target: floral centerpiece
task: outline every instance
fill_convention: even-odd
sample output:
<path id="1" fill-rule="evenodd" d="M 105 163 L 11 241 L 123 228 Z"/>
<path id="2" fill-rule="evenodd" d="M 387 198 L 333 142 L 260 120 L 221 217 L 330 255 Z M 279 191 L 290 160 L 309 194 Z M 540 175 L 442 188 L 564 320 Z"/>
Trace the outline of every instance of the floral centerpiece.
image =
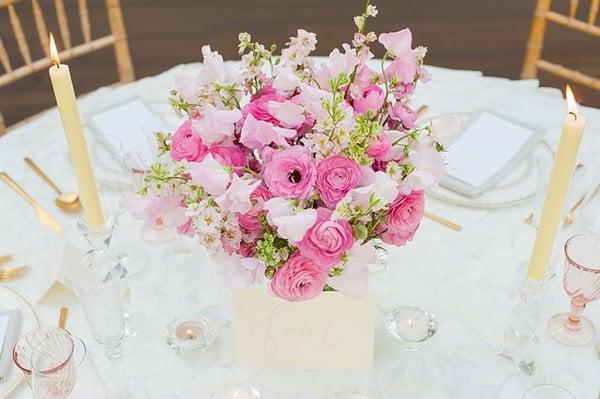
<path id="1" fill-rule="evenodd" d="M 171 106 L 185 120 L 173 134 L 157 133 L 159 156 L 150 168 L 139 191 L 126 205 L 135 217 L 174 228 L 180 233 L 197 238 L 223 267 L 226 282 L 231 288 L 245 287 L 268 278 L 271 293 L 288 301 L 301 301 L 315 297 L 325 290 L 335 290 L 353 296 L 366 294 L 368 287 L 368 265 L 376 261 L 376 246 L 379 241 L 401 247 L 412 239 L 424 214 L 424 189 L 437 184 L 446 171 L 440 153 L 443 149 L 443 133 L 433 123 L 416 126 L 417 115 L 407 103 L 419 82 L 429 79 L 423 64 L 426 47 L 412 48 L 412 32 L 407 29 L 378 35 L 365 31 L 367 20 L 379 12 L 369 3 L 362 14 L 353 19 L 358 29 L 350 43 L 333 50 L 322 63 L 309 56 L 318 42 L 315 34 L 299 29 L 277 57 L 274 45 L 269 48 L 252 40 L 248 33 L 239 34 L 240 69 L 236 69 L 208 46 L 202 48 L 204 65 L 196 78 L 178 77 L 170 99 Z M 371 50 L 372 45 L 382 45 L 386 50 L 383 59 L 375 61 Z"/>

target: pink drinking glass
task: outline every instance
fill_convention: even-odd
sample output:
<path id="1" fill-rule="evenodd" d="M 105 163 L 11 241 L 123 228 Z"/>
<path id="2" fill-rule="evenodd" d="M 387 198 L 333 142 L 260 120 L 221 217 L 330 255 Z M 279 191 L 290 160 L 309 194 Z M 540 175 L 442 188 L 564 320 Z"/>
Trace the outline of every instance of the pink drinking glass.
<path id="1" fill-rule="evenodd" d="M 563 279 L 563 285 L 566 292 L 571 298 L 571 312 L 554 315 L 549 321 L 548 328 L 550 333 L 558 342 L 571 346 L 581 346 L 589 344 L 594 338 L 595 332 L 592 323 L 581 315 L 587 303 L 600 298 L 600 235 L 586 234 L 572 236 L 565 244 L 564 249 L 566 258 Z"/>

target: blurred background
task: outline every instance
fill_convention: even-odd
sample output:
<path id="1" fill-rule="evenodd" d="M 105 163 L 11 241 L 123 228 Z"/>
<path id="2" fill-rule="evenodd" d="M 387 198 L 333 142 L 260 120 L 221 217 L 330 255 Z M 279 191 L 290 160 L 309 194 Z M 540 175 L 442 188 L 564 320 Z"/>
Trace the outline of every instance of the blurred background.
<path id="1" fill-rule="evenodd" d="M 122 0 L 121 4 L 137 79 L 156 74 L 178 64 L 201 61 L 200 47 L 209 44 L 227 59 L 237 58 L 237 33 L 245 30 L 267 45 L 275 42 L 280 48 L 299 26 L 318 34 L 317 55 L 326 55 L 341 42 L 350 42 L 355 28 L 351 19 L 361 12 L 363 0 Z M 409 26 L 413 32 L 415 44 L 429 47 L 427 63 L 444 67 L 480 70 L 487 75 L 519 78 L 534 5 L 534 0 L 374 0 L 380 11 L 379 16 L 371 20 L 368 30 L 379 32 L 394 31 Z M 600 76 L 600 39 L 548 23 L 543 57 L 593 76 Z M 0 108 L 8 126 L 54 105 L 47 73 L 43 71 L 16 83 L 0 88 Z M 69 61 L 74 72 L 73 79 L 79 95 L 116 81 L 113 48 L 109 48 Z M 34 58 L 42 57 L 29 1 L 16 1 L 15 8 L 18 12 Z M 109 33 L 104 0 L 88 0 L 93 37 Z M 14 41 L 6 9 L 0 9 L 0 36 L 11 59 L 20 60 L 18 46 Z M 600 107 L 600 92 L 574 85 L 579 101 L 586 105 Z M 53 1 L 39 0 L 50 30 L 58 32 Z M 73 43 L 81 40 L 76 5 L 67 8 Z M 542 85 L 564 88 L 565 80 L 539 71 Z M 555 0 L 552 7 L 561 11 L 567 10 L 568 0 Z M 76 0 L 65 0 L 66 5 Z"/>

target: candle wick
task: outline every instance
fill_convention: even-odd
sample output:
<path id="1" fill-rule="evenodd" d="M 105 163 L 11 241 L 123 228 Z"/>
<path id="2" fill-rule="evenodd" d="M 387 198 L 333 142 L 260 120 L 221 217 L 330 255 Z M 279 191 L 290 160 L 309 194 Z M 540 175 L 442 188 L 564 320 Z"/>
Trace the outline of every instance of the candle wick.
<path id="1" fill-rule="evenodd" d="M 573 116 L 575 120 L 576 122 L 578 118 L 578 117 L 577 113 L 573 112 L 574 111 L 569 111 L 569 113 L 568 114 Z"/>

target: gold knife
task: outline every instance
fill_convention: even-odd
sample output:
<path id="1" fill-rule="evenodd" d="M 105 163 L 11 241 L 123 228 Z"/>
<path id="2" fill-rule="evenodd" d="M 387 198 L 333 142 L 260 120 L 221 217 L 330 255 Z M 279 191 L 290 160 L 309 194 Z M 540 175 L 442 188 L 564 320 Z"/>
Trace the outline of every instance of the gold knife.
<path id="1" fill-rule="evenodd" d="M 47 227 L 54 231 L 58 233 L 63 233 L 64 231 L 63 227 L 47 212 L 43 209 L 39 203 L 32 197 L 12 179 L 9 175 L 4 172 L 0 172 L 0 178 L 12 189 L 19 195 L 29 203 L 35 210 L 38 221 Z"/>

